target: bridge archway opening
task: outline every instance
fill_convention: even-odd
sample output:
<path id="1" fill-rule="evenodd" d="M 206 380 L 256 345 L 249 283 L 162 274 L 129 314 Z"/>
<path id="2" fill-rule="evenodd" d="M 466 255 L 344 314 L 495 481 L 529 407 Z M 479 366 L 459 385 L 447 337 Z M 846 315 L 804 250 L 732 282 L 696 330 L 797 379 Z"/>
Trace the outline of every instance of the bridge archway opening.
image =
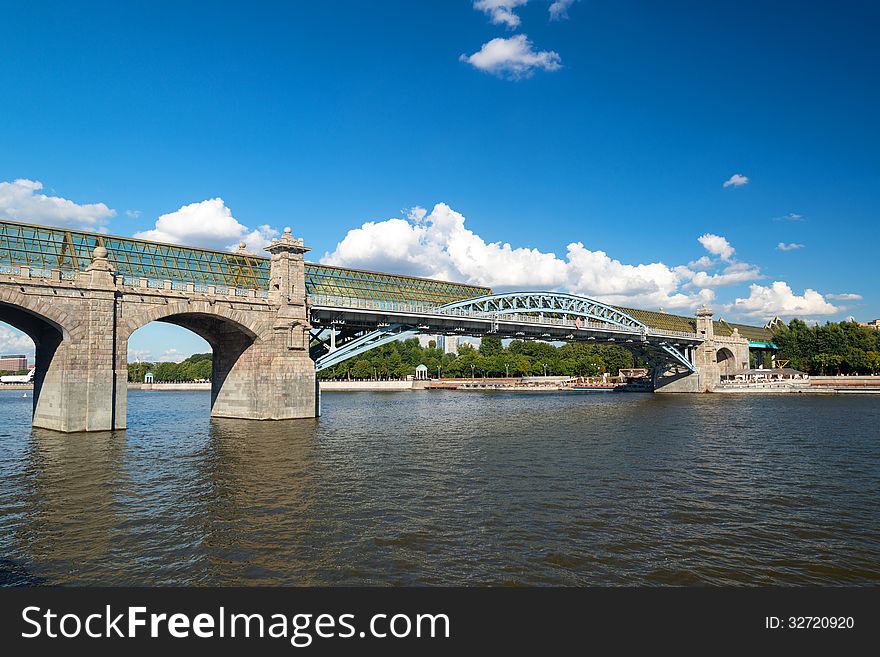
<path id="1" fill-rule="evenodd" d="M 153 384 L 173 383 L 210 384 L 210 401 L 212 412 L 229 379 L 234 377 L 236 369 L 257 337 L 251 329 L 227 317 L 196 312 L 179 312 L 151 319 L 128 333 L 126 373 L 130 383 L 144 383 L 144 377 L 148 371 L 153 373 Z"/>
<path id="2" fill-rule="evenodd" d="M 64 338 L 64 331 L 57 323 L 34 311 L 8 303 L 0 302 L 0 335 L 3 339 L 3 353 L 22 354 L 29 358 L 32 353 L 35 368 L 33 380 L 32 408 L 33 414 L 37 413 L 44 384 L 54 363 L 57 369 L 60 363 L 55 363 L 55 355 Z"/>
<path id="3" fill-rule="evenodd" d="M 723 347 L 716 352 L 716 360 L 718 364 L 721 376 L 726 376 L 732 373 L 736 368 L 736 360 L 734 354 L 729 348 Z"/>

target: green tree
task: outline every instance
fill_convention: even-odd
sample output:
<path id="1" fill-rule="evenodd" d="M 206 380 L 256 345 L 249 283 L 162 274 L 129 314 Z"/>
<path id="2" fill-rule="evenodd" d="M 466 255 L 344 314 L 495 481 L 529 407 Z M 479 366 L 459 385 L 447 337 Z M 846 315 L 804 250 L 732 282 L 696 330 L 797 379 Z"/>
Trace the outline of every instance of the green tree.
<path id="1" fill-rule="evenodd" d="M 356 379 L 366 379 L 371 377 L 373 373 L 373 368 L 371 362 L 364 358 L 358 359 L 351 369 L 351 376 Z"/>

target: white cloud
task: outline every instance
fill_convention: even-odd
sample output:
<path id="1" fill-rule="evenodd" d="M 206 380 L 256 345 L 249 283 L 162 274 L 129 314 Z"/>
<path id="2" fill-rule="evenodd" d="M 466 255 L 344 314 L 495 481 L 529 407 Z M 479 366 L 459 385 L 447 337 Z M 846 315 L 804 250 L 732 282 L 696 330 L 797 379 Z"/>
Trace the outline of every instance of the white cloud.
<path id="1" fill-rule="evenodd" d="M 126 210 L 125 213 L 129 218 L 138 218 L 141 216 L 142 212 L 139 210 Z"/>
<path id="2" fill-rule="evenodd" d="M 710 257 L 705 255 L 687 264 L 690 269 L 704 270 L 710 268 L 716 264 L 714 260 Z"/>
<path id="3" fill-rule="evenodd" d="M 799 249 L 804 248 L 805 244 L 795 243 L 790 243 L 778 242 L 776 249 L 783 251 L 790 251 Z"/>
<path id="4" fill-rule="evenodd" d="M 749 182 L 749 178 L 747 176 L 737 173 L 731 176 L 728 180 L 723 183 L 723 188 L 733 187 L 737 187 L 745 185 Z"/>
<path id="5" fill-rule="evenodd" d="M 127 354 L 127 358 L 128 362 L 153 362 L 152 352 L 150 350 L 142 349 L 133 349 L 129 347 Z"/>
<path id="6" fill-rule="evenodd" d="M 788 213 L 788 214 L 781 216 L 773 218 L 773 221 L 790 221 L 794 222 L 801 221 L 804 219 L 803 215 L 796 213 Z"/>
<path id="7" fill-rule="evenodd" d="M 560 20 L 568 18 L 567 11 L 575 1 L 573 0 L 554 0 L 550 6 L 549 11 L 551 20 Z"/>
<path id="8" fill-rule="evenodd" d="M 721 273 L 713 274 L 709 274 L 704 271 L 699 271 L 694 274 L 689 284 L 695 287 L 704 288 L 727 286 L 760 279 L 762 276 L 758 267 L 747 263 L 742 263 L 736 262 L 728 265 Z"/>
<path id="9" fill-rule="evenodd" d="M 7 354 L 24 354 L 30 357 L 34 356 L 35 346 L 33 340 L 25 334 L 17 330 L 8 327 L 4 325 L 0 325 L 0 353 Z"/>
<path id="10" fill-rule="evenodd" d="M 220 197 L 186 205 L 174 212 L 162 215 L 157 220 L 154 229 L 135 233 L 136 238 L 170 243 L 219 249 L 236 250 L 240 241 L 245 242 L 248 251 L 259 254 L 279 232 L 266 224 L 250 229 L 234 218 L 229 208 L 225 206 L 224 200 Z"/>
<path id="11" fill-rule="evenodd" d="M 492 23 L 504 25 L 511 29 L 516 28 L 520 23 L 520 17 L 513 11 L 518 7 L 528 4 L 528 0 L 474 0 L 474 9 L 481 11 L 488 15 Z"/>
<path id="12" fill-rule="evenodd" d="M 42 182 L 25 179 L 18 179 L 12 182 L 0 182 L 0 215 L 10 219 L 26 222 L 105 232 L 107 221 L 116 215 L 116 211 L 102 203 L 78 204 L 65 198 L 38 193 L 43 187 Z"/>
<path id="13" fill-rule="evenodd" d="M 372 221 L 349 231 L 332 252 L 324 254 L 321 263 L 417 275 L 489 286 L 496 290 L 525 289 L 564 290 L 621 305 L 673 308 L 693 307 L 710 298 L 707 292 L 685 293 L 679 290 L 694 274 L 685 267 L 671 268 L 662 263 L 627 264 L 612 258 L 606 252 L 589 250 L 581 241 L 567 245 L 565 259 L 528 247 L 514 247 L 507 243 L 488 243 L 465 226 L 465 217 L 444 203 L 438 203 L 428 215 L 420 207 L 410 214 L 410 219 L 393 218 L 385 221 Z"/>
<path id="14" fill-rule="evenodd" d="M 484 44 L 479 51 L 471 55 L 461 54 L 460 60 L 468 63 L 478 69 L 503 78 L 518 79 L 531 77 L 536 69 L 541 69 L 547 71 L 554 71 L 561 68 L 561 59 L 557 52 L 551 51 L 535 51 L 532 44 L 525 35 L 520 34 L 507 38 L 496 38 Z"/>
<path id="15" fill-rule="evenodd" d="M 721 236 L 709 233 L 706 233 L 698 238 L 698 241 L 710 254 L 718 256 L 724 261 L 728 261 L 733 257 L 735 250 L 731 245 L 727 239 Z"/>
<path id="16" fill-rule="evenodd" d="M 157 358 L 157 362 L 173 362 L 177 363 L 181 362 L 187 358 L 188 356 L 182 353 L 175 348 L 171 348 L 167 350 Z"/>
<path id="17" fill-rule="evenodd" d="M 826 294 L 824 298 L 829 299 L 843 301 L 851 301 L 862 300 L 863 296 L 859 294 L 849 293 L 843 293 L 839 294 Z"/>
<path id="18" fill-rule="evenodd" d="M 788 283 L 777 281 L 768 286 L 763 286 L 756 284 L 750 285 L 750 295 L 746 298 L 737 298 L 733 304 L 727 306 L 724 310 L 733 311 L 744 316 L 768 320 L 774 317 L 819 316 L 830 315 L 842 310 L 827 301 L 823 295 L 812 289 L 807 288 L 802 295 L 795 295 Z"/>

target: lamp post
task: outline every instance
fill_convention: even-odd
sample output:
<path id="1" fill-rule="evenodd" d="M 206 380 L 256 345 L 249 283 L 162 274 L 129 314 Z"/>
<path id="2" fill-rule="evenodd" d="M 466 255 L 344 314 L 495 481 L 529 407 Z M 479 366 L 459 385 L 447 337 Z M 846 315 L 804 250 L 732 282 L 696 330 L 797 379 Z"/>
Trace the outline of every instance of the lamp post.
<path id="1" fill-rule="evenodd" d="M 546 364 L 542 364 L 544 375 L 545 378 L 547 375 L 547 366 Z"/>
<path id="2" fill-rule="evenodd" d="M 437 369 L 438 377 L 437 375 L 438 381 L 441 377 L 441 366 L 439 365 L 438 364 Z"/>
<path id="3" fill-rule="evenodd" d="M 473 364 L 471 364 L 472 374 L 472 379 L 475 378 L 475 365 Z"/>
<path id="4" fill-rule="evenodd" d="M 506 377 L 509 378 L 509 364 L 507 363 L 505 363 L 506 373 Z"/>

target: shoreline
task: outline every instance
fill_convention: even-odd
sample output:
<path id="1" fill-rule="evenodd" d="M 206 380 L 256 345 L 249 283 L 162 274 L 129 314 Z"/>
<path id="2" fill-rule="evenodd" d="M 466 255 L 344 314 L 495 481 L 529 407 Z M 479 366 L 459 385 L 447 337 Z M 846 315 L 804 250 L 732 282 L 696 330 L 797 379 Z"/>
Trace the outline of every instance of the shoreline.
<path id="1" fill-rule="evenodd" d="M 582 393 L 591 391 L 572 391 L 559 386 L 557 382 L 540 380 L 544 377 L 533 377 L 525 380 L 515 379 L 458 379 L 391 381 L 320 381 L 321 392 L 366 392 L 452 391 L 461 392 L 578 392 Z M 761 384 L 728 386 L 720 385 L 712 392 L 719 394 L 824 394 L 828 395 L 845 394 L 880 394 L 880 376 L 870 377 L 816 377 L 807 385 L 775 385 Z M 128 383 L 127 390 L 166 391 L 211 391 L 210 382 L 183 382 L 179 383 Z M 0 391 L 33 391 L 33 384 L 1 384 Z M 598 390 L 594 392 L 613 392 L 613 390 Z"/>

